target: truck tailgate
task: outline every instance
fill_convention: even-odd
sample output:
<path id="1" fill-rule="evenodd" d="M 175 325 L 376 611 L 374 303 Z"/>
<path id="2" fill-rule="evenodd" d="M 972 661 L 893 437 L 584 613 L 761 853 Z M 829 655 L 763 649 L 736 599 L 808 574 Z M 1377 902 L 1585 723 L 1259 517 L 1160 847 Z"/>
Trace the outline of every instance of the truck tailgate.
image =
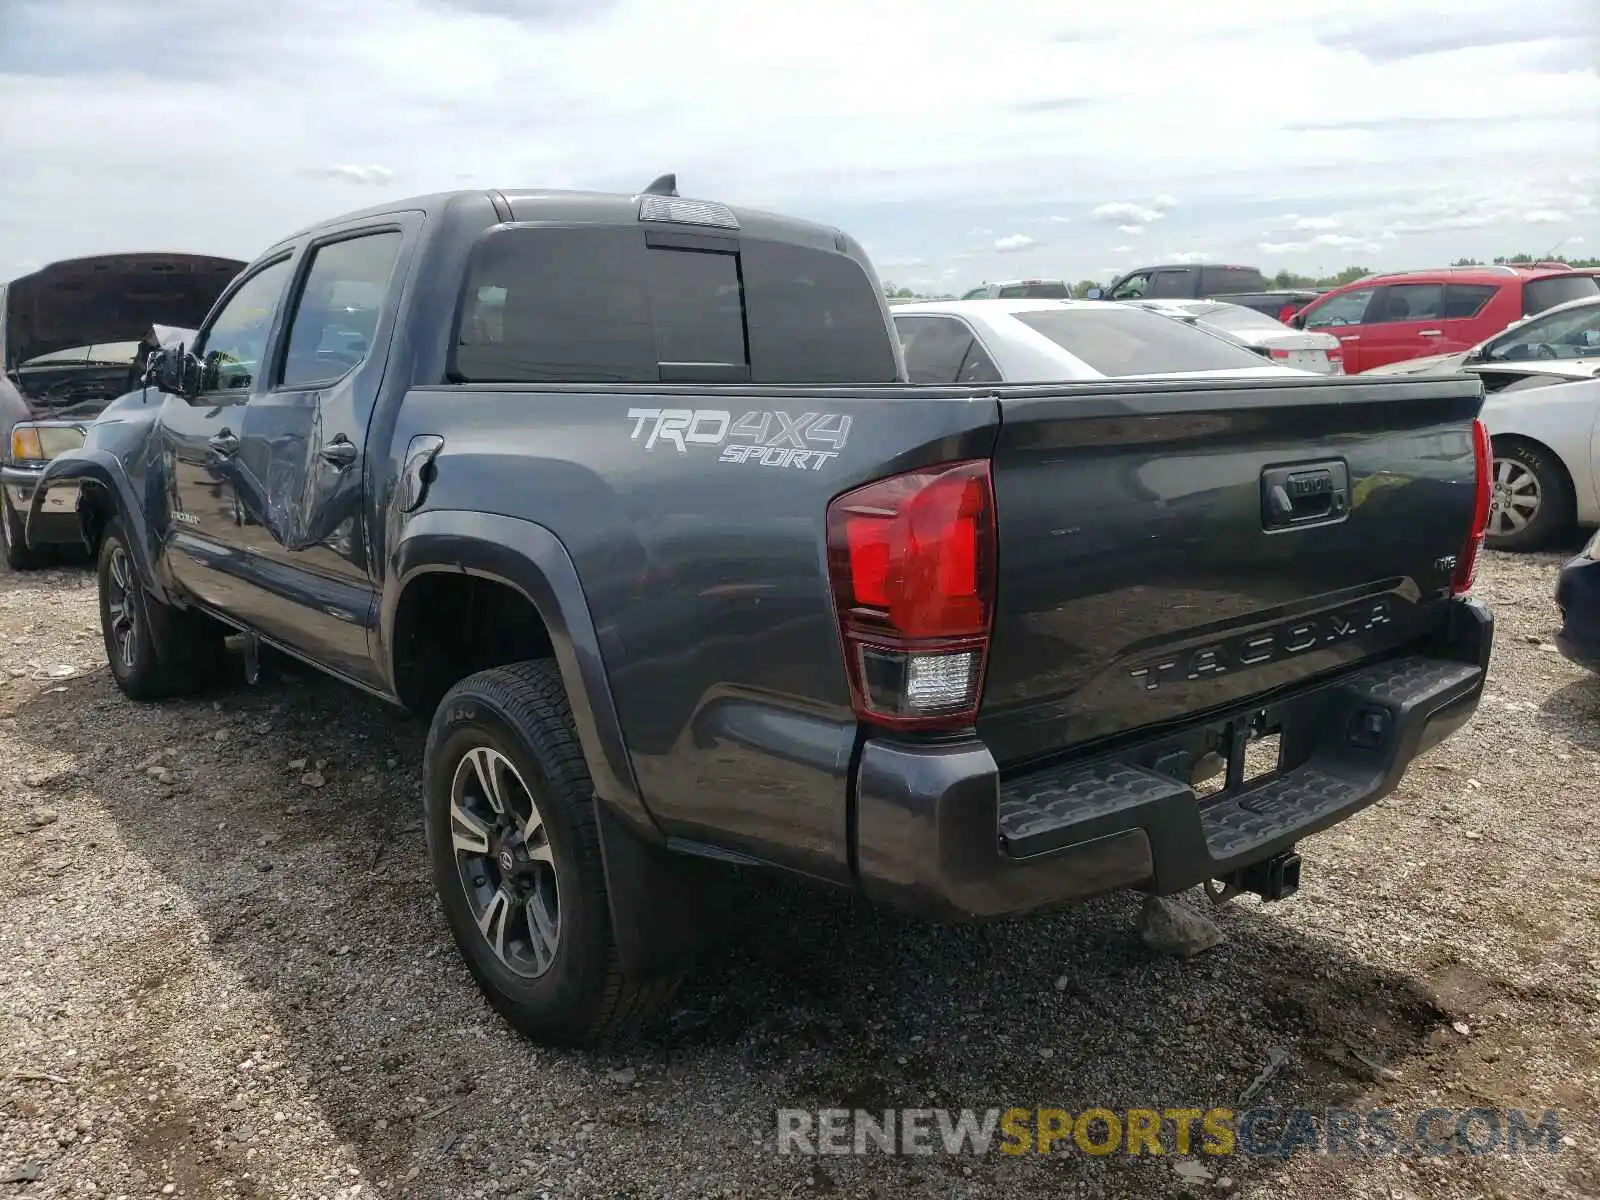
<path id="1" fill-rule="evenodd" d="M 1001 389 L 1001 430 L 992 458 L 998 524 L 998 600 L 979 730 L 1002 766 L 1223 709 L 1418 642 L 1438 623 L 1455 563 L 1469 536 L 1475 499 L 1472 422 L 1483 402 L 1481 383 L 1464 378 L 1417 379 L 1368 379 L 1087 386 L 1077 398 L 1057 389 Z"/>

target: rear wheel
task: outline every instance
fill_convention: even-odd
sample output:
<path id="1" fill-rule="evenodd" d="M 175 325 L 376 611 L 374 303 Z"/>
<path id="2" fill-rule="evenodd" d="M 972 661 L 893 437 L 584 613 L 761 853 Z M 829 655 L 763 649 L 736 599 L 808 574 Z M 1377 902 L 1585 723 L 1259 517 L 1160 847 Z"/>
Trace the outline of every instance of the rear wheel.
<path id="1" fill-rule="evenodd" d="M 43 564 L 44 558 L 40 551 L 29 547 L 26 542 L 22 518 L 14 509 L 8 497 L 0 489 L 0 541 L 4 544 L 6 563 L 15 571 L 33 570 Z"/>
<path id="2" fill-rule="evenodd" d="M 120 690 L 134 700 L 151 700 L 200 690 L 216 677 L 225 658 L 225 629 L 204 614 L 176 608 L 160 601 L 145 588 L 135 566 L 120 519 L 112 519 L 101 538 L 98 560 L 98 579 L 103 638 L 112 675 Z"/>
<path id="3" fill-rule="evenodd" d="M 1545 447 L 1518 439 L 1501 439 L 1493 447 L 1491 507 L 1485 544 L 1492 549 L 1521 552 L 1539 549 L 1567 532 L 1575 521 L 1575 498 L 1572 483 L 1559 459 Z"/>
<path id="4" fill-rule="evenodd" d="M 429 731 L 424 770 L 428 846 L 443 911 L 465 964 L 495 1009 L 523 1034 L 545 1043 L 574 1044 L 595 1038 L 672 996 L 676 977 L 634 984 L 622 976 L 615 948 L 595 817 L 593 787 L 580 749 L 560 675 L 551 661 L 533 661 L 483 671 L 457 683 L 440 702 Z"/>

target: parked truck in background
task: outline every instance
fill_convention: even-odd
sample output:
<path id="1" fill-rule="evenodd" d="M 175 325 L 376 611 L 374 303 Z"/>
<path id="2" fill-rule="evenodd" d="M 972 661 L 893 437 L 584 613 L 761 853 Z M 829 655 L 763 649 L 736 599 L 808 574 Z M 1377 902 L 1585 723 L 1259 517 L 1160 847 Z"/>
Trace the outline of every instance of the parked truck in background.
<path id="1" fill-rule="evenodd" d="M 1092 289 L 1085 295 L 1087 299 L 1132 300 L 1179 300 L 1224 299 L 1230 303 L 1243 305 L 1285 323 L 1321 293 L 1318 289 L 1294 288 L 1275 288 L 1259 269 L 1246 266 L 1215 264 L 1171 264 L 1141 267 L 1120 276 L 1103 289 Z"/>
<path id="2" fill-rule="evenodd" d="M 0 549 L 12 570 L 31 569 L 56 547 L 82 547 L 72 489 L 56 489 L 31 534 L 32 546 L 22 541 L 22 517 L 28 512 L 38 474 L 56 453 L 82 444 L 87 425 L 115 398 L 134 388 L 162 327 L 156 323 L 198 324 L 245 262 L 173 251 L 110 254 L 58 261 L 0 286 Z"/>
<path id="3" fill-rule="evenodd" d="M 932 917 L 995 918 L 1128 887 L 1166 895 L 1213 879 L 1278 900 L 1296 889 L 1299 843 L 1393 790 L 1411 760 L 1464 723 L 1479 703 L 1493 620 L 1468 594 L 1488 509 L 1487 445 L 1475 380 L 1280 378 L 925 387 L 909 386 L 881 287 L 859 244 L 838 229 L 681 197 L 667 178 L 636 195 L 475 190 L 394 202 L 305 230 L 270 247 L 229 287 L 186 352 L 158 363 L 156 402 L 117 408 L 43 471 L 30 521 L 55 487 L 79 487 L 76 515 L 97 540 L 104 643 L 117 686 L 139 701 L 195 689 L 215 677 L 228 633 L 284 651 L 427 720 L 424 791 L 428 846 L 441 904 L 466 964 L 500 1013 L 534 1038 L 578 1042 L 665 998 L 703 934 L 727 864 L 783 870 Z"/>

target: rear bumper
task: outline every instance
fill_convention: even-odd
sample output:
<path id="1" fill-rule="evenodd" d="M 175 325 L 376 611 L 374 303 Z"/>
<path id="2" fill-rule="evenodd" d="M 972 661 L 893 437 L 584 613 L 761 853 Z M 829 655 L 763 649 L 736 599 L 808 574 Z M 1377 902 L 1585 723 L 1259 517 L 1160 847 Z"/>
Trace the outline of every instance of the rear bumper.
<path id="1" fill-rule="evenodd" d="M 77 482 L 53 485 L 46 495 L 40 511 L 28 526 L 28 539 L 30 546 L 55 545 L 81 545 L 84 539 L 77 513 L 80 488 Z M 11 508 L 21 520 L 26 521 L 42 471 L 7 465 L 0 467 L 0 485 Z"/>
<path id="2" fill-rule="evenodd" d="M 1565 658 L 1592 671 L 1600 672 L 1600 562 L 1579 556 L 1566 563 L 1559 574 L 1555 598 L 1562 617 L 1562 625 L 1555 638 L 1557 647 Z"/>
<path id="3" fill-rule="evenodd" d="M 1128 887 L 1165 895 L 1233 874 L 1357 813 L 1393 790 L 1414 758 L 1446 738 L 1471 717 L 1481 697 L 1492 639 L 1493 617 L 1480 603 L 1465 601 L 1453 606 L 1448 636 L 1422 654 L 1382 662 L 1255 710 L 1209 720 L 1206 727 L 1239 730 L 1261 712 L 1280 734 L 1283 766 L 1277 774 L 1200 801 L 1189 785 L 1149 767 L 1171 740 L 1125 747 L 1114 755 L 1002 779 L 990 752 L 977 737 L 939 746 L 870 739 L 862 750 L 856 781 L 856 858 L 862 889 L 880 902 L 935 918 L 973 919 L 1025 912 Z"/>

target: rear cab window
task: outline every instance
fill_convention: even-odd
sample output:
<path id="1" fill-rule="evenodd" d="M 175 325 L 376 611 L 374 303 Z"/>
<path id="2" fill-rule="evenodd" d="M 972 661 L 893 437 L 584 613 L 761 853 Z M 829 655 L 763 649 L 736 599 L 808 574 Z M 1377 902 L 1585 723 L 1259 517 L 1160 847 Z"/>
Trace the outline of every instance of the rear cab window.
<path id="1" fill-rule="evenodd" d="M 1044 309 L 1014 313 L 1015 319 L 1087 364 L 1092 370 L 1109 377 L 1187 372 L 1260 369 L 1263 359 L 1253 351 L 1176 319 L 1143 309 L 1108 305 L 1082 309 Z"/>
<path id="2" fill-rule="evenodd" d="M 1522 315 L 1526 317 L 1538 314 L 1555 305 L 1600 294 L 1600 282 L 1593 277 L 1574 272 L 1530 280 L 1523 285 Z"/>
<path id="3" fill-rule="evenodd" d="M 552 383 L 748 382 L 767 383 L 863 383 L 896 381 L 899 367 L 875 285 L 859 263 L 842 253 L 751 237 L 614 225 L 512 226 L 492 230 L 477 246 L 469 263 L 449 376 L 455 382 Z"/>
<path id="4" fill-rule="evenodd" d="M 1000 287 L 996 298 L 1005 299 L 1072 299 L 1072 291 L 1065 283 L 1058 281 L 1036 281 L 1032 282 L 1007 285 Z"/>

